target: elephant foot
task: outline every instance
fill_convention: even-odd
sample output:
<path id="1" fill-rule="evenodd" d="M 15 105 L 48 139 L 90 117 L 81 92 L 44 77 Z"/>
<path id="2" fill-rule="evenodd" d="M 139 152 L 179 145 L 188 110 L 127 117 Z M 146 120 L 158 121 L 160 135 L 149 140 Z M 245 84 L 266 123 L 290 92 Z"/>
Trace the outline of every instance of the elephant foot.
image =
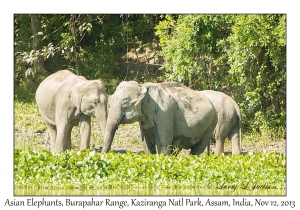
<path id="1" fill-rule="evenodd" d="M 238 155 L 242 154 L 241 153 L 240 149 L 233 149 L 232 152 L 232 154 Z"/>
<path id="2" fill-rule="evenodd" d="M 217 140 L 215 150 L 215 154 L 220 154 L 224 152 L 224 143 L 222 143 L 218 141 Z"/>

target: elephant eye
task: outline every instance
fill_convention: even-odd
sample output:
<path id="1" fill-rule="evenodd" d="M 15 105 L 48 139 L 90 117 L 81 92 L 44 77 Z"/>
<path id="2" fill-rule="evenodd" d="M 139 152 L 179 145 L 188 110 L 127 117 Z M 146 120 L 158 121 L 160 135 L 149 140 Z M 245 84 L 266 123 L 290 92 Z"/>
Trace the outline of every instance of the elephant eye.
<path id="1" fill-rule="evenodd" d="M 98 104 L 100 101 L 96 99 L 94 101 L 93 99 L 93 104 Z"/>
<path id="2" fill-rule="evenodd" d="M 124 100 L 122 103 L 122 107 L 124 108 L 128 108 L 130 105 L 130 104 L 129 100 Z"/>

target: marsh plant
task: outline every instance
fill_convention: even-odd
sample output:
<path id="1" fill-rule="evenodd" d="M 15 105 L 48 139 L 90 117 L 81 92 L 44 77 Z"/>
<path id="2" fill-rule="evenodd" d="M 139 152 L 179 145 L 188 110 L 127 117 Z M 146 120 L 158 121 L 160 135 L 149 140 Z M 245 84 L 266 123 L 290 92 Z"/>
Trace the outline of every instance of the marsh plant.
<path id="1" fill-rule="evenodd" d="M 230 188 L 235 189 L 246 189 L 251 190 L 256 188 L 263 189 L 284 189 L 286 181 L 286 157 L 284 153 L 270 152 L 256 152 L 245 155 L 210 155 L 202 154 L 198 156 L 194 155 L 185 156 L 181 155 L 174 156 L 137 154 L 132 152 L 122 154 L 113 152 L 107 153 L 101 153 L 89 150 L 70 150 L 60 153 L 53 153 L 48 150 L 33 151 L 15 150 L 14 155 L 14 173 L 15 187 L 19 189 L 25 188 L 46 189 L 73 189 L 130 188 L 163 188 L 186 189 L 194 188 L 213 189 L 226 189 Z"/>

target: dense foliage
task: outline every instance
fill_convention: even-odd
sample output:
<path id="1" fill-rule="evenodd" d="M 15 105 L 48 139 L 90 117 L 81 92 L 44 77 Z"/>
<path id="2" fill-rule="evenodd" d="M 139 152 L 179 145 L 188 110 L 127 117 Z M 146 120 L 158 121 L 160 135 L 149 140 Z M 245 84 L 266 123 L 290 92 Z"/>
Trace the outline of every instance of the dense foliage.
<path id="1" fill-rule="evenodd" d="M 176 156 L 150 155 L 130 153 L 125 154 L 107 153 L 100 153 L 88 150 L 80 151 L 73 150 L 62 153 L 54 154 L 47 150 L 39 151 L 29 151 L 15 150 L 14 159 L 14 168 L 15 188 L 61 189 L 75 188 L 84 189 L 115 188 L 176 188 L 183 189 L 187 188 L 222 189 L 246 189 L 251 190 L 255 187 L 261 189 L 284 189 L 286 180 L 286 159 L 285 155 L 274 152 L 267 152 L 251 153 L 247 155 L 208 155 L 203 154 L 199 156 Z"/>
<path id="2" fill-rule="evenodd" d="M 270 129 L 276 132 L 278 128 L 285 129 L 286 121 L 286 15 L 180 15 L 175 18 L 171 15 L 167 15 L 165 20 L 161 21 L 156 27 L 156 34 L 160 37 L 160 41 L 162 49 L 160 55 L 164 57 L 165 61 L 163 66 L 166 70 L 168 78 L 172 80 L 178 80 L 195 89 L 211 89 L 225 92 L 234 98 L 238 103 L 243 113 L 244 130 L 258 130 L 262 131 Z"/>
<path id="3" fill-rule="evenodd" d="M 45 61 L 45 70 L 50 74 L 62 69 L 68 69 L 89 79 L 99 78 L 105 80 L 110 92 L 113 92 L 117 82 L 125 78 L 130 79 L 134 79 L 138 73 L 135 72 L 130 74 L 130 72 L 137 71 L 135 66 L 133 70 L 129 64 L 134 64 L 139 63 L 138 58 L 139 54 L 147 55 L 144 48 L 148 46 L 152 49 L 153 37 L 153 27 L 148 27 L 157 21 L 158 16 L 142 15 L 83 15 L 40 15 L 41 32 L 42 40 L 42 48 L 38 50 L 33 49 L 34 44 L 32 37 L 30 15 L 15 15 L 15 84 L 18 85 L 27 77 L 40 73 L 32 68 L 41 55 Z M 128 53 L 134 54 L 133 58 L 125 55 Z"/>
<path id="4" fill-rule="evenodd" d="M 212 89 L 224 92 L 233 97 L 239 103 L 243 116 L 243 132 L 259 132 L 263 134 L 279 134 L 281 138 L 285 138 L 286 118 L 286 16 L 281 14 L 269 15 L 196 15 L 192 14 L 186 15 L 133 15 L 83 14 L 53 15 L 49 14 L 39 15 L 15 15 L 14 26 L 14 44 L 15 48 L 14 71 L 15 91 L 29 86 L 36 87 L 41 80 L 47 75 L 61 69 L 69 69 L 74 72 L 90 79 L 99 78 L 105 82 L 109 94 L 113 93 L 119 82 L 123 80 L 131 80 L 159 82 L 169 80 L 176 80 L 194 89 Z M 44 72 L 35 66 L 42 58 L 44 62 Z M 33 34 L 33 29 L 41 29 L 37 34 Z M 31 88 L 31 95 L 36 91 Z"/>

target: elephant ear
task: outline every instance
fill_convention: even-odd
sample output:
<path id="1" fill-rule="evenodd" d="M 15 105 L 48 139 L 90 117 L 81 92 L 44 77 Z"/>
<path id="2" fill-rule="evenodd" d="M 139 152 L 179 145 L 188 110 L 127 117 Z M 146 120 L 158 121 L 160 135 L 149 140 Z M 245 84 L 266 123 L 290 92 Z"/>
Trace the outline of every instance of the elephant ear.
<path id="1" fill-rule="evenodd" d="M 141 89 L 139 97 L 136 99 L 131 101 L 131 104 L 134 104 L 135 108 L 137 112 L 137 113 L 141 115 L 141 103 L 145 96 L 148 90 L 146 87 L 142 86 Z"/>
<path id="2" fill-rule="evenodd" d="M 82 87 L 84 85 L 76 85 L 72 87 L 70 92 L 69 97 L 72 102 L 77 109 L 76 110 L 75 115 L 79 114 L 81 111 L 81 106 L 83 94 Z"/>

